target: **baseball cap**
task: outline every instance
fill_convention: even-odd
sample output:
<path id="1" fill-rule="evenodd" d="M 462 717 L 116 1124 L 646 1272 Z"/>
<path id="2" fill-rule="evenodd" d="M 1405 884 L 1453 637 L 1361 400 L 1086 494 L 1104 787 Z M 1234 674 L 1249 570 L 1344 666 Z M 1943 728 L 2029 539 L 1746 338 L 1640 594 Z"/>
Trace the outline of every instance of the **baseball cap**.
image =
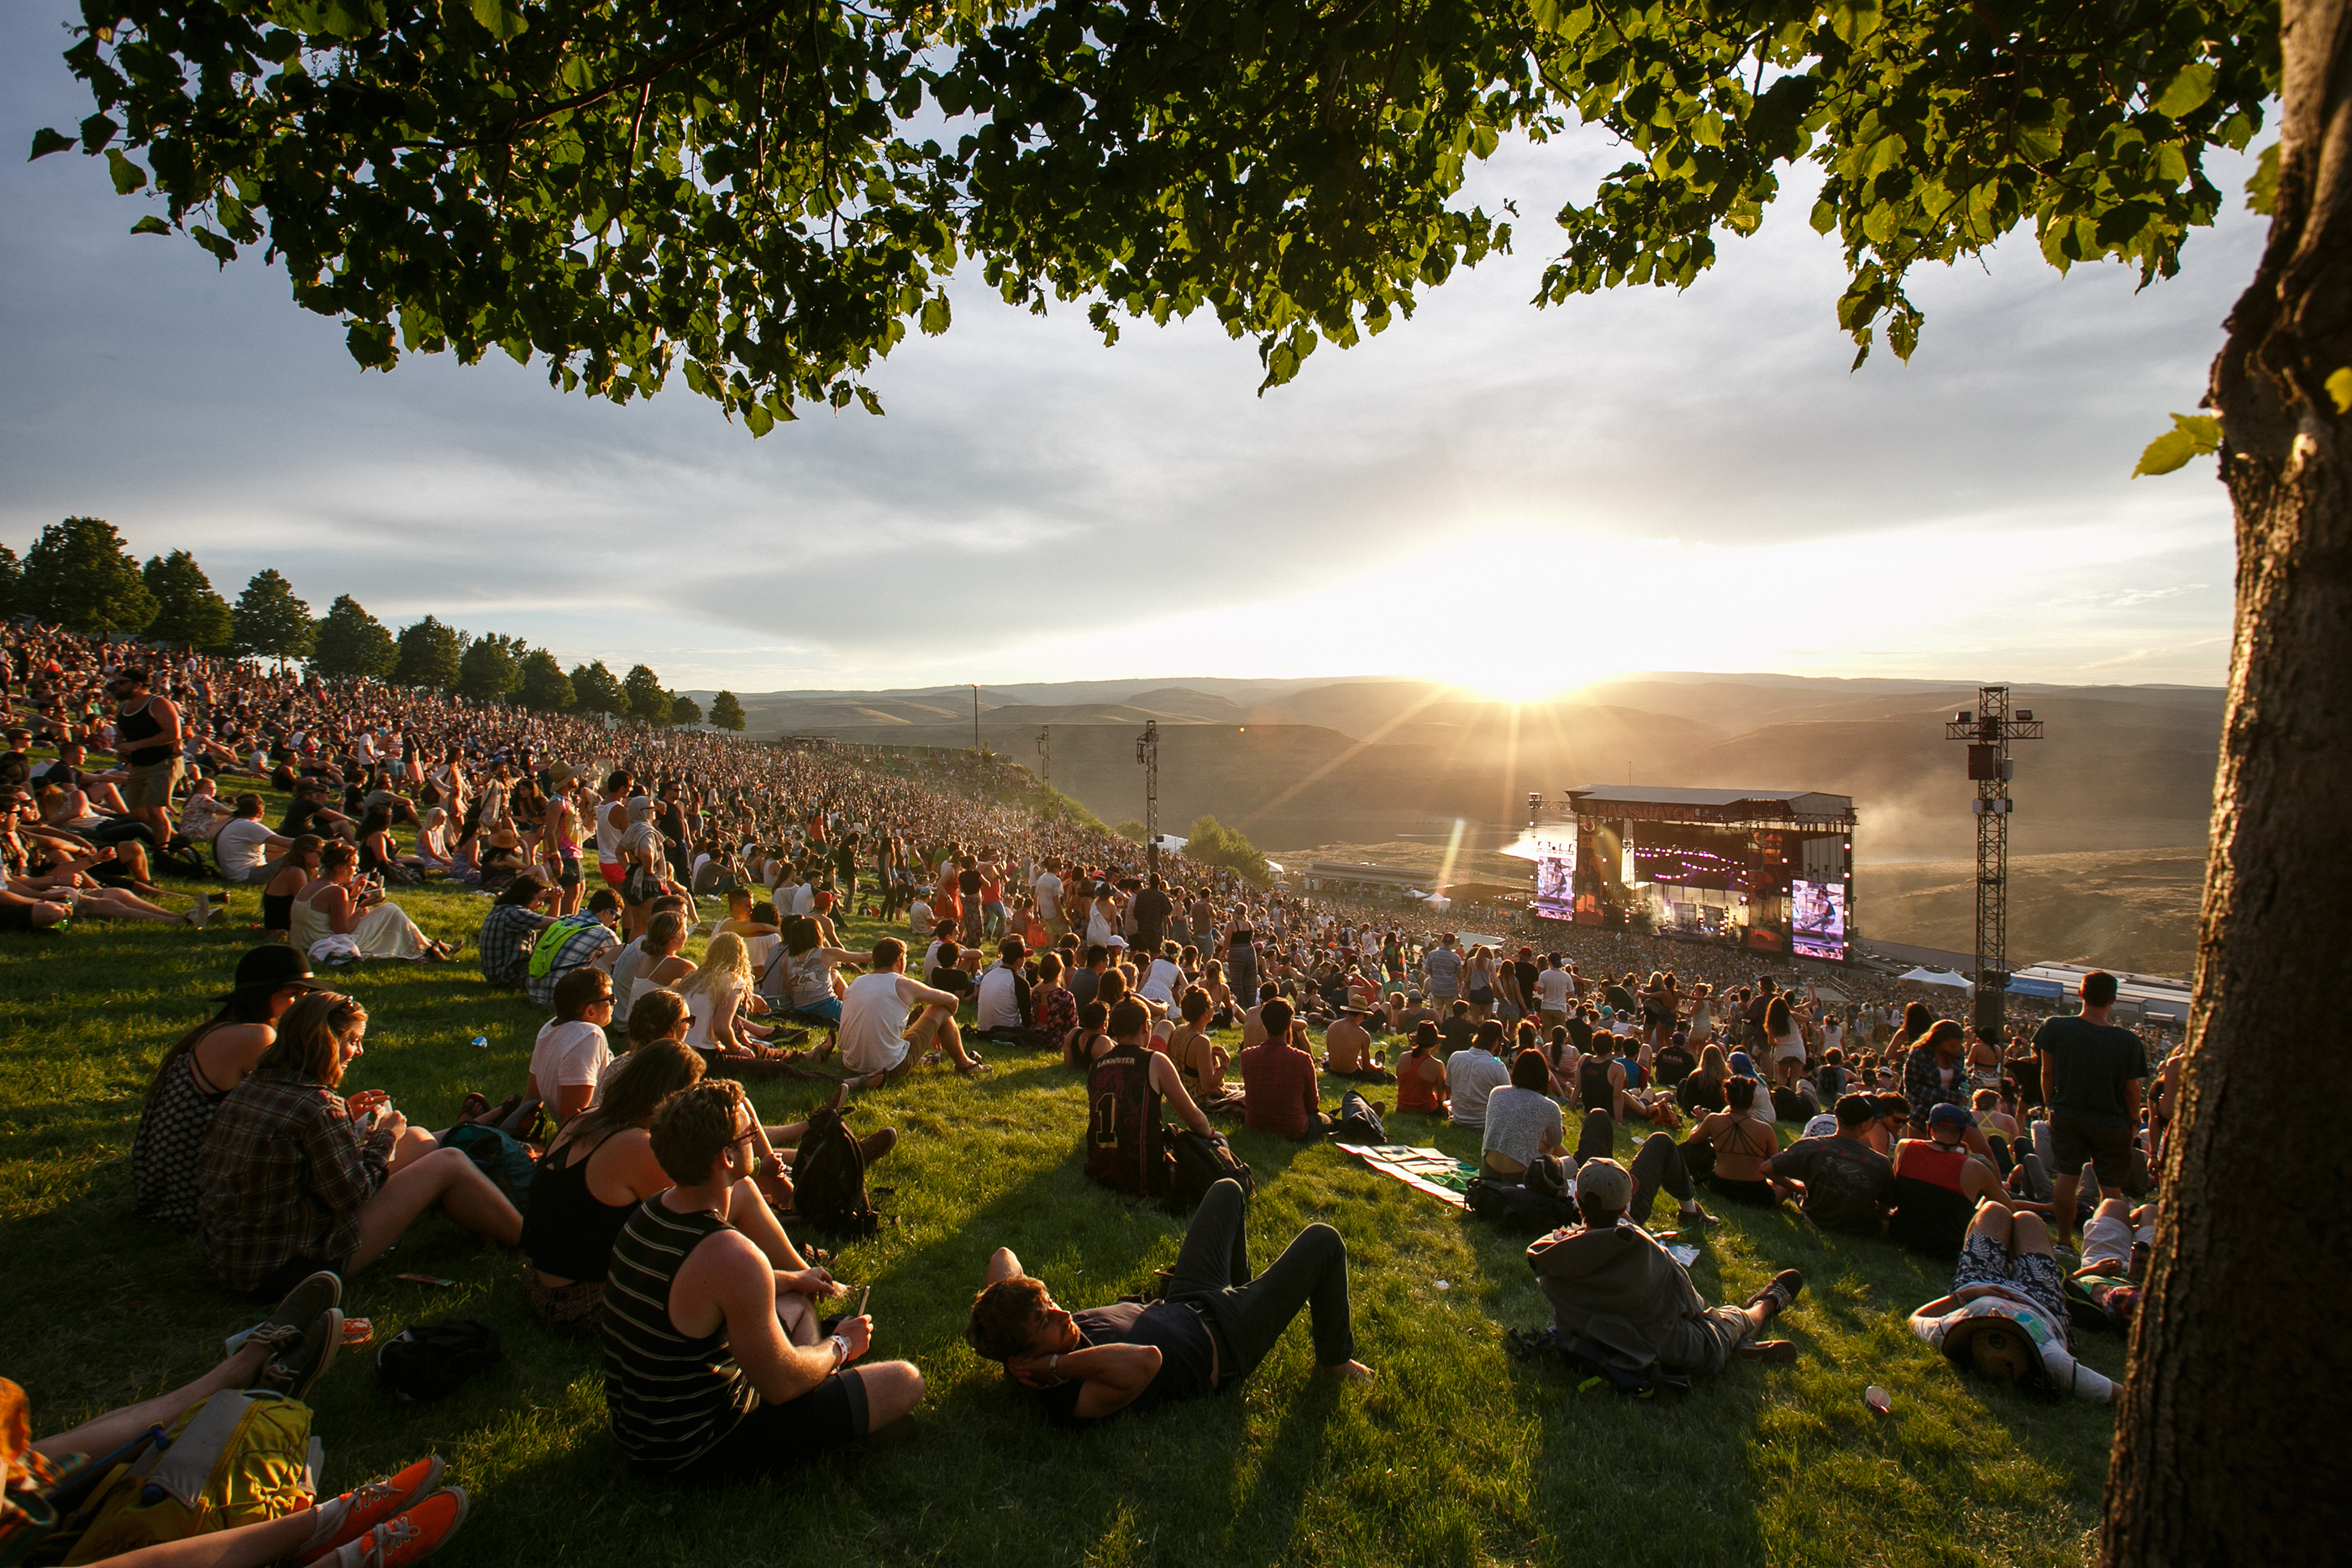
<path id="1" fill-rule="evenodd" d="M 1975 1118 L 1966 1110 L 1955 1103 L 1940 1102 L 1929 1110 L 1927 1120 L 1931 1125 L 1939 1123 L 1955 1124 L 1966 1129 L 1976 1126 Z"/>
<path id="2" fill-rule="evenodd" d="M 252 948 L 238 961 L 233 991 L 223 1001 L 257 991 L 270 992 L 290 986 L 307 989 L 313 988 L 313 974 L 302 953 L 289 946 L 273 945 Z"/>
<path id="3" fill-rule="evenodd" d="M 1599 1207 L 1622 1211 L 1630 1205 L 1633 1186 L 1629 1172 L 1612 1158 L 1601 1157 L 1584 1162 L 1576 1172 L 1576 1193 L 1580 1199 L 1589 1198 Z"/>

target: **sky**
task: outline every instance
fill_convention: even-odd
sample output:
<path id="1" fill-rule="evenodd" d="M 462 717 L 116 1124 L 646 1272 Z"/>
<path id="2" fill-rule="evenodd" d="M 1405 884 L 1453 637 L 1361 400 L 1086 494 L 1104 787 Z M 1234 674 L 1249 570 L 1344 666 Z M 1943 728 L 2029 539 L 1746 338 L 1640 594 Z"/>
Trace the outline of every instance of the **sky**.
<path id="1" fill-rule="evenodd" d="M 1811 233 L 1801 174 L 1751 240 L 1724 239 L 1717 268 L 1686 292 L 1630 288 L 1538 311 L 1527 302 L 1559 241 L 1549 215 L 1622 157 L 1601 136 L 1507 146 L 1479 172 L 1468 200 L 1518 203 L 1516 248 L 1424 295 L 1413 319 L 1352 350 L 1320 349 L 1292 384 L 1258 397 L 1256 351 L 1208 321 L 1131 325 L 1106 350 L 1073 306 L 1040 319 L 999 304 L 966 266 L 945 338 L 913 338 L 871 377 L 887 417 L 812 410 L 758 442 L 683 387 L 625 408 L 548 388 L 543 366 L 409 357 L 389 375 L 355 367 L 336 321 L 300 311 L 257 255 L 220 269 L 188 239 L 129 235 L 147 200 L 115 196 L 100 160 L 0 153 L 0 540 L 22 554 L 42 526 L 71 514 L 107 517 L 141 556 L 189 548 L 228 597 L 265 566 L 283 571 L 318 612 L 346 591 L 394 628 L 422 616 L 520 636 L 564 660 L 651 664 L 673 688 L 752 691 L 1152 676 L 1407 675 L 1528 698 L 1622 670 L 1715 670 L 2021 682 L 2220 684 L 2226 674 L 2231 577 L 2230 508 L 2208 459 L 2167 478 L 2126 478 L 2142 447 L 2197 402 L 2231 303 L 2252 275 L 2263 232 L 2241 203 L 2245 161 L 2212 166 L 2231 200 L 2221 225 L 2192 236 L 2179 277 L 2143 291 L 2125 267 L 2049 268 L 2027 235 L 1911 285 L 1927 326 L 1907 366 L 1882 350 L 1856 374 L 1833 310 L 1844 279 L 1835 242 Z M 0 150 L 90 112 L 62 61 L 59 0 L 26 0 L 0 11 Z"/>

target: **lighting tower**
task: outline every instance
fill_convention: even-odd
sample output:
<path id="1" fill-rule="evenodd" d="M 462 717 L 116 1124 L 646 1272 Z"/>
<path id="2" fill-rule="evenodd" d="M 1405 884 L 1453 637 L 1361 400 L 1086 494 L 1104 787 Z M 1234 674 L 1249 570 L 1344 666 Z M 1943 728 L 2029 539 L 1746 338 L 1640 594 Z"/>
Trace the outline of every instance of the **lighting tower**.
<path id="1" fill-rule="evenodd" d="M 1052 748 L 1049 726 L 1040 727 L 1035 741 L 1035 748 L 1042 761 L 1043 780 L 1047 789 L 1051 789 L 1051 763 Z"/>
<path id="2" fill-rule="evenodd" d="M 1979 1035 L 2000 1044 L 2010 975 L 2006 953 L 2006 883 L 2009 820 L 2013 807 L 2009 791 L 2014 766 L 2010 754 L 2011 742 L 2043 738 L 2044 726 L 2029 708 L 2011 711 L 2009 685 L 1981 685 L 1977 710 L 1958 712 L 1947 727 L 1948 738 L 1968 742 L 1968 778 L 1978 786 L 1972 808 L 1977 819 L 1976 982 L 1974 1017 Z"/>
<path id="3" fill-rule="evenodd" d="M 1145 731 L 1137 742 L 1137 762 L 1146 768 L 1146 809 L 1145 822 L 1148 872 L 1151 874 L 1158 874 L 1158 763 L 1159 743 L 1155 720 L 1148 720 Z"/>

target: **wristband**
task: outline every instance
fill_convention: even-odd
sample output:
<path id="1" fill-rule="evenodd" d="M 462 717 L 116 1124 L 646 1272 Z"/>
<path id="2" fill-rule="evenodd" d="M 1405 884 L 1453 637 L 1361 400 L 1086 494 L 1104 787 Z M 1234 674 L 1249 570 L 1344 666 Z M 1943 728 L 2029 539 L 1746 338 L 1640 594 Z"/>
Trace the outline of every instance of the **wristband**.
<path id="1" fill-rule="evenodd" d="M 850 1348 L 845 1336 L 836 1333 L 831 1338 L 830 1342 L 835 1353 L 835 1371 L 837 1371 L 847 1363 L 850 1354 Z"/>

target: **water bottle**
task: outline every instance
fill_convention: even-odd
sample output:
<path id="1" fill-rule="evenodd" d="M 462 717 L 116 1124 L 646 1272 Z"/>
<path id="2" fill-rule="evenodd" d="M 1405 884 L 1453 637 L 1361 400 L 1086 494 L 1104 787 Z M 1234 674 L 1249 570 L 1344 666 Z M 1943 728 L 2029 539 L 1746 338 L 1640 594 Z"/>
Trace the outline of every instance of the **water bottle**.
<path id="1" fill-rule="evenodd" d="M 486 1037 L 478 1035 L 470 1040 L 470 1044 L 477 1049 L 488 1049 L 488 1042 Z"/>

